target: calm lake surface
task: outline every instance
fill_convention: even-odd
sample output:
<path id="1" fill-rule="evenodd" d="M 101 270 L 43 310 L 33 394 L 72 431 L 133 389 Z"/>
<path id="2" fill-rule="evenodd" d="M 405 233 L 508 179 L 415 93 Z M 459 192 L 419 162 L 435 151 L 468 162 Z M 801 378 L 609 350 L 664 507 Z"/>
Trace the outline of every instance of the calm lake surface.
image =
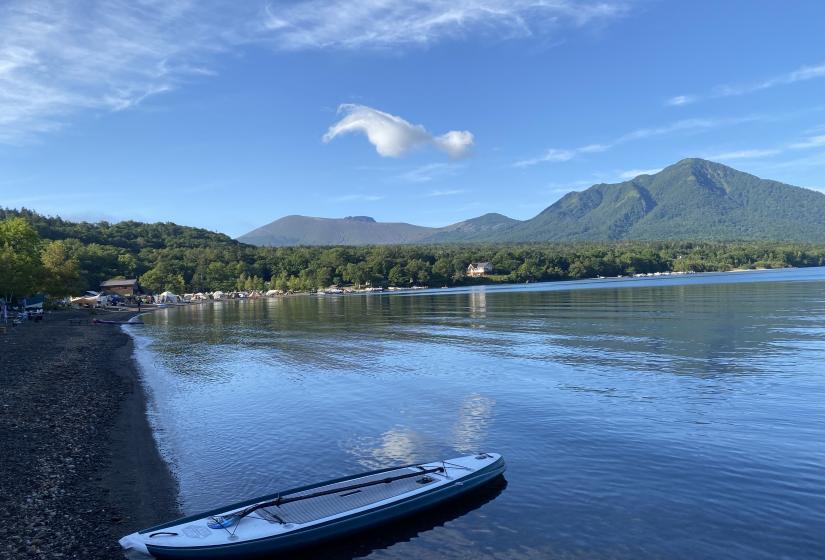
<path id="1" fill-rule="evenodd" d="M 150 414 L 163 451 L 179 479 L 182 507 L 187 514 L 240 499 L 378 467 L 489 451 L 502 452 L 508 464 L 505 483 L 405 525 L 396 525 L 317 553 L 323 557 L 524 559 L 617 558 L 823 558 L 825 554 L 825 268 L 642 279 L 604 280 L 426 291 L 391 295 L 307 296 L 179 307 L 144 315 L 145 327 L 130 327 L 150 396 Z"/>

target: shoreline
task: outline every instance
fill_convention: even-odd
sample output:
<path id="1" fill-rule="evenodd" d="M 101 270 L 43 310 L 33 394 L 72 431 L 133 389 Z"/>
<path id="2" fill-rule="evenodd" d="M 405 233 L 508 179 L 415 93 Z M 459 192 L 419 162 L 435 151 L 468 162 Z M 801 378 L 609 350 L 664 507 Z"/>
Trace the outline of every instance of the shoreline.
<path id="1" fill-rule="evenodd" d="M 147 414 L 147 397 L 134 355 L 134 339 L 117 325 L 91 325 L 91 319 L 102 317 L 83 311 L 48 312 L 43 322 L 27 322 L 0 336 L 0 442 L 3 452 L 0 462 L 0 500 L 7 504 L 6 519 L 15 520 L 0 527 L 0 556 L 19 558 L 115 558 L 123 556 L 117 540 L 124 535 L 179 515 L 177 483 L 158 450 Z"/>
<path id="2" fill-rule="evenodd" d="M 529 281 L 525 282 L 491 280 L 460 284 L 438 286 L 390 287 L 382 290 L 368 291 L 354 289 L 350 290 L 351 286 L 346 286 L 341 293 L 318 291 L 297 291 L 268 296 L 227 298 L 184 301 L 177 303 L 161 304 L 163 307 L 143 308 L 148 312 L 156 309 L 188 307 L 194 305 L 225 303 L 236 303 L 287 299 L 299 297 L 323 297 L 407 295 L 415 293 L 449 290 L 457 291 L 478 288 L 504 288 L 529 284 L 533 285 L 540 284 L 552 285 L 559 284 L 591 283 L 595 281 L 623 280 L 648 280 L 669 279 L 738 273 L 773 272 L 792 270 L 804 270 L 814 268 L 825 268 L 818 266 L 787 266 L 783 267 L 735 268 L 723 270 L 693 271 L 662 271 L 657 273 L 558 279 Z"/>

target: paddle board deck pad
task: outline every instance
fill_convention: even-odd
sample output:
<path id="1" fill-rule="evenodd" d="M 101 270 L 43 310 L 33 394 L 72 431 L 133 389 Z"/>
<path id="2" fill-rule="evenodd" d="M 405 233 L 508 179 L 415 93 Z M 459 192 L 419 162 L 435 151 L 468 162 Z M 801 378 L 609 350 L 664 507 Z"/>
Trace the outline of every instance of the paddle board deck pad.
<path id="1" fill-rule="evenodd" d="M 500 454 L 482 453 L 448 460 L 383 469 L 272 494 L 151 527 L 123 537 L 119 542 L 125 550 L 149 554 L 158 558 L 235 558 L 270 554 L 316 544 L 322 541 L 348 535 L 403 516 L 409 515 L 471 491 L 503 473 L 506 467 Z"/>

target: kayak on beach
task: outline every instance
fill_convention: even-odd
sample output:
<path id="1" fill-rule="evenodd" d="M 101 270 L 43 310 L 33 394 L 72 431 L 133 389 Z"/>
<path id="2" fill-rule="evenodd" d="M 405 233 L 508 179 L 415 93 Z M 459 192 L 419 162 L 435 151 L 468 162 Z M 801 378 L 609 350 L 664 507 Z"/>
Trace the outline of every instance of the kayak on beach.
<path id="1" fill-rule="evenodd" d="M 123 537 L 119 542 L 126 551 L 135 551 L 161 558 L 216 558 L 239 557 L 274 553 L 316 544 L 322 541 L 351 534 L 397 518 L 415 513 L 466 493 L 496 478 L 505 471 L 503 456 L 493 453 L 482 453 L 443 461 L 387 468 L 293 489 L 249 500 L 151 527 Z"/>

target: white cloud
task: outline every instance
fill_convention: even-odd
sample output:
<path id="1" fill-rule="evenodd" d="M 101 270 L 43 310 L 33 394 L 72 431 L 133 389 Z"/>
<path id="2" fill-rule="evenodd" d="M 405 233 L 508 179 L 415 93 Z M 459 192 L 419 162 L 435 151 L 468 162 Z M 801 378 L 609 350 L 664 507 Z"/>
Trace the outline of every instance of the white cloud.
<path id="1" fill-rule="evenodd" d="M 532 166 L 540 163 L 549 162 L 564 162 L 572 159 L 583 150 L 579 149 L 560 149 L 550 148 L 542 155 L 534 158 L 530 158 L 518 161 L 514 165 L 517 167 L 523 167 Z"/>
<path id="2" fill-rule="evenodd" d="M 804 66 L 796 70 L 789 73 L 777 76 L 754 86 L 737 88 L 738 87 L 722 87 L 721 90 L 725 95 L 740 95 L 754 91 L 771 88 L 781 85 L 786 85 L 818 78 L 825 77 L 825 63 L 813 66 Z"/>
<path id="3" fill-rule="evenodd" d="M 591 144 L 582 147 L 578 149 L 578 152 L 583 153 L 598 153 L 606 151 L 611 147 L 610 145 L 600 144 Z"/>
<path id="4" fill-rule="evenodd" d="M 415 149 L 433 145 L 455 159 L 466 156 L 472 147 L 474 139 L 472 133 L 465 131 L 450 131 L 440 136 L 432 136 L 422 125 L 414 125 L 400 117 L 362 105 L 344 104 L 339 107 L 339 112 L 345 114 L 342 119 L 330 127 L 322 138 L 324 142 L 329 142 L 342 134 L 357 132 L 364 133 L 380 155 L 386 157 L 400 157 Z"/>
<path id="5" fill-rule="evenodd" d="M 770 169 L 780 169 L 789 168 L 795 170 L 806 168 L 825 168 L 825 151 L 819 151 L 800 157 L 773 163 L 767 167 Z"/>
<path id="6" fill-rule="evenodd" d="M 679 95 L 666 100 L 666 105 L 680 106 L 706 99 L 740 96 L 775 87 L 825 77 L 825 63 L 817 65 L 800 67 L 796 70 L 770 78 L 761 82 L 748 85 L 716 85 L 709 94 L 703 96 L 699 95 Z"/>
<path id="7" fill-rule="evenodd" d="M 441 136 L 433 138 L 433 143 L 440 149 L 448 154 L 452 158 L 457 159 L 463 157 L 468 154 L 474 142 L 474 135 L 468 131 L 450 131 Z"/>
<path id="8" fill-rule="evenodd" d="M 214 75 L 214 55 L 253 43 L 267 44 L 278 50 L 345 48 L 390 48 L 395 52 L 406 46 L 425 46 L 441 41 L 457 41 L 472 35 L 496 39 L 554 34 L 561 28 L 576 28 L 608 22 L 628 12 L 623 0 L 404 0 L 363 0 L 344 4 L 331 0 L 266 4 L 262 2 L 202 3 L 191 0 L 108 0 L 104 2 L 60 2 L 45 0 L 7 0 L 0 3 L 0 143 L 17 144 L 61 127 L 82 111 L 120 111 L 135 107 L 150 97 L 177 89 L 194 77 Z M 434 139 L 446 153 L 461 154 L 469 139 L 460 132 Z"/>
<path id="9" fill-rule="evenodd" d="M 426 194 L 426 197 L 435 197 L 452 196 L 465 193 L 467 191 L 460 189 L 448 189 L 446 190 L 433 190 Z"/>
<path id="10" fill-rule="evenodd" d="M 603 152 L 625 143 L 680 132 L 692 132 L 708 130 L 724 126 L 762 120 L 767 117 L 755 115 L 749 116 L 725 118 L 697 118 L 680 120 L 658 127 L 639 128 L 617 137 L 611 141 L 603 143 L 591 144 L 576 148 L 569 148 L 565 149 L 555 148 L 548 149 L 543 155 L 518 161 L 512 164 L 516 167 L 525 167 L 547 162 L 564 162 L 569 161 L 583 154 Z"/>
<path id="11" fill-rule="evenodd" d="M 775 156 L 791 151 L 805 150 L 825 147 L 825 135 L 819 135 L 808 137 L 802 141 L 785 144 L 777 147 L 767 148 L 744 149 L 731 151 L 704 156 L 708 159 L 715 160 L 725 160 L 748 159 L 763 158 Z"/>
<path id="12" fill-rule="evenodd" d="M 398 178 L 407 182 L 420 183 L 424 183 L 443 178 L 455 175 L 459 170 L 463 168 L 463 165 L 452 163 L 432 163 L 414 168 L 399 175 Z"/>
<path id="13" fill-rule="evenodd" d="M 289 5 L 268 5 L 262 27 L 278 47 L 287 49 L 362 48 L 396 48 L 402 46 L 424 46 L 440 41 L 461 39 L 471 33 L 488 35 L 498 40 L 505 38 L 528 37 L 542 32 L 547 33 L 563 27 L 577 27 L 608 22 L 626 13 L 628 9 L 625 1 L 609 0 L 458 0 L 451 2 L 440 0 L 371 0 L 342 4 L 334 0 L 315 0 Z"/>
<path id="14" fill-rule="evenodd" d="M 641 175 L 651 175 L 660 172 L 663 168 L 657 168 L 653 169 L 633 169 L 622 172 L 619 174 L 619 178 L 623 180 L 628 180 L 633 179 Z"/>
<path id="15" fill-rule="evenodd" d="M 790 147 L 796 149 L 804 149 L 825 146 L 825 135 L 818 135 L 816 136 L 812 136 L 801 142 L 792 144 Z"/>
<path id="16" fill-rule="evenodd" d="M 74 2 L 60 3 L 32 0 L 20 0 L 0 3 L 0 143 L 20 143 L 35 135 L 60 128 L 71 115 L 83 110 L 121 111 L 137 105 L 148 97 L 172 90 L 189 77 L 211 73 L 199 63 L 204 54 L 219 49 L 221 28 L 215 25 L 207 11 L 185 1 L 147 1 L 114 0 L 99 4 Z"/>
<path id="17" fill-rule="evenodd" d="M 697 98 L 695 96 L 685 95 L 681 95 L 670 98 L 666 102 L 667 105 L 676 106 L 680 106 L 688 104 L 694 102 Z"/>
<path id="18" fill-rule="evenodd" d="M 621 136 L 614 141 L 611 146 L 631 141 L 666 135 L 676 132 L 697 131 L 713 129 L 723 126 L 739 124 L 760 120 L 764 117 L 756 116 L 746 116 L 744 117 L 720 118 L 694 118 L 681 120 L 658 127 L 640 128 Z"/>
<path id="19" fill-rule="evenodd" d="M 780 154 L 783 151 L 779 149 L 744 149 L 740 150 L 720 153 L 706 156 L 707 159 L 714 160 L 727 160 L 750 159 L 767 157 Z"/>

